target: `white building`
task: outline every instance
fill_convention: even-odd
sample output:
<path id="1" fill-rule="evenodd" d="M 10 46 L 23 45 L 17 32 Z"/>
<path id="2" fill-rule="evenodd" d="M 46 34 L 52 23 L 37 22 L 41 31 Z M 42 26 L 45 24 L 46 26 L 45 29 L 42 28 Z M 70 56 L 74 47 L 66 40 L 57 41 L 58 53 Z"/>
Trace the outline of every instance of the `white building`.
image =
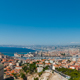
<path id="1" fill-rule="evenodd" d="M 52 59 L 51 61 L 50 59 L 50 63 L 53 63 Z"/>
<path id="2" fill-rule="evenodd" d="M 9 67 L 10 66 L 14 65 L 11 63 L 13 62 L 9 63 Z"/>
<path id="3" fill-rule="evenodd" d="M 70 69 L 75 69 L 75 67 L 74 66 L 70 66 Z"/>
<path id="4" fill-rule="evenodd" d="M 22 69 L 22 67 L 20 66 L 16 66 L 15 69 Z"/>
<path id="5" fill-rule="evenodd" d="M 20 66 L 20 63 L 16 63 L 16 66 Z"/>
<path id="6" fill-rule="evenodd" d="M 3 58 L 3 56 L 4 55 L 0 54 L 0 58 Z"/>
<path id="7" fill-rule="evenodd" d="M 47 61 L 46 59 L 45 63 L 49 63 L 48 59 Z"/>
<path id="8" fill-rule="evenodd" d="M 53 63 L 52 69 L 55 70 L 55 65 L 54 67 L 55 63 Z"/>
<path id="9" fill-rule="evenodd" d="M 43 69 L 43 67 L 37 67 L 37 72 L 41 72 Z"/>
<path id="10" fill-rule="evenodd" d="M 26 63 L 26 60 L 23 60 L 22 64 L 23 62 L 23 64 Z"/>
<path id="11" fill-rule="evenodd" d="M 74 58 L 73 57 L 72 61 L 76 61 L 78 59 Z"/>

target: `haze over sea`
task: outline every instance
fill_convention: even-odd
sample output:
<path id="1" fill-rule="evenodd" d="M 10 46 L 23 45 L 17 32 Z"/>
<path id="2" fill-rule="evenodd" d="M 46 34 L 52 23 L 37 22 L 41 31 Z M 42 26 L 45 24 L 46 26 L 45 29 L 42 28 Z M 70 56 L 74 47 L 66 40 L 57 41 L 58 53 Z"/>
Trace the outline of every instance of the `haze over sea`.
<path id="1" fill-rule="evenodd" d="M 14 52 L 15 54 L 16 52 L 20 54 L 27 54 L 29 52 L 34 52 L 35 50 L 25 48 L 21 48 L 11 47 L 0 47 L 0 51 L 2 54 L 10 56 L 14 56 Z"/>

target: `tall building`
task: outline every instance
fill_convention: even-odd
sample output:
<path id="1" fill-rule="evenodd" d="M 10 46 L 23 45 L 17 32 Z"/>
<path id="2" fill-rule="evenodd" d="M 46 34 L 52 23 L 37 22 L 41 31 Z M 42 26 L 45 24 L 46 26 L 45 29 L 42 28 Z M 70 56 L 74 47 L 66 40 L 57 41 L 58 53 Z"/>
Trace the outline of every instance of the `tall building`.
<path id="1" fill-rule="evenodd" d="M 4 72 L 4 67 L 1 63 L 0 65 L 0 80 L 3 80 Z"/>

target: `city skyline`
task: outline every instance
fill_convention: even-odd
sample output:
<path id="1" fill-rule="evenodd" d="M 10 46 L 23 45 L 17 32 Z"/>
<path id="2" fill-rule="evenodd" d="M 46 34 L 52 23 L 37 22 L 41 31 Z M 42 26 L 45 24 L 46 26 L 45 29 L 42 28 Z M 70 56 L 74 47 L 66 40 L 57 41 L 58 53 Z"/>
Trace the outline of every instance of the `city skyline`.
<path id="1" fill-rule="evenodd" d="M 80 1 L 78 0 L 77 1 L 73 0 L 66 0 L 68 1 L 60 0 L 62 1 L 58 0 L 40 0 L 41 1 L 33 0 L 22 0 L 24 1 L 19 0 L 15 1 L 17 0 L 12 1 L 10 0 L 2 0 L 4 1 L 0 1 L 0 45 L 67 45 L 80 44 L 80 36 L 79 38 L 80 30 Z"/>

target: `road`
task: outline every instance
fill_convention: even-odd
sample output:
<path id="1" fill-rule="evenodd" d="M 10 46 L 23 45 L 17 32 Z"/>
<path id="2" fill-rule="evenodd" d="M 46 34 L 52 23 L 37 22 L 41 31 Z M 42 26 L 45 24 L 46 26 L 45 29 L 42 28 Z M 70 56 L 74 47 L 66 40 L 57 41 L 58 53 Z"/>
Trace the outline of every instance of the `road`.
<path id="1" fill-rule="evenodd" d="M 64 74 L 56 70 L 53 71 L 55 72 L 65 78 L 71 79 L 70 78 L 70 76 Z"/>

